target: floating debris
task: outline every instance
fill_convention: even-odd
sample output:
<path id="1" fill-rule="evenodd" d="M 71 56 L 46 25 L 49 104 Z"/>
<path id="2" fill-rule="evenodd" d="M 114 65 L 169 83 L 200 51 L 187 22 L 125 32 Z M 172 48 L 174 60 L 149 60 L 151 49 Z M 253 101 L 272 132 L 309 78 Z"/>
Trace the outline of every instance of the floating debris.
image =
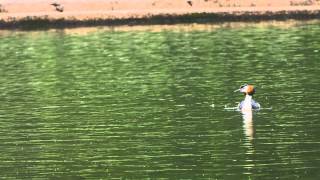
<path id="1" fill-rule="evenodd" d="M 55 7 L 60 6 L 60 4 L 56 2 L 49 4 L 53 6 Z"/>
<path id="2" fill-rule="evenodd" d="M 8 12 L 2 5 L 1 3 L 0 5 L 0 13 L 7 13 Z"/>
<path id="3" fill-rule="evenodd" d="M 191 7 L 193 4 L 191 0 L 188 0 L 187 2 Z"/>
<path id="4" fill-rule="evenodd" d="M 65 11 L 64 10 L 64 8 L 60 3 L 54 2 L 50 4 L 50 5 L 54 6 L 56 11 L 61 12 Z"/>
<path id="5" fill-rule="evenodd" d="M 61 12 L 63 12 L 64 11 L 64 7 L 62 6 L 57 6 L 56 9 L 56 11 Z"/>

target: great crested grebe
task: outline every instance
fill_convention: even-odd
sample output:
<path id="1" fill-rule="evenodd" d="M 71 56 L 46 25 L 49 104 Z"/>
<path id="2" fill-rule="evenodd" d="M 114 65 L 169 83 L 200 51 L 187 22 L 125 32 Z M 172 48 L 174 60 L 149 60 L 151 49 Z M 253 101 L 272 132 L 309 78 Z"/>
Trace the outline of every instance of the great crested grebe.
<path id="1" fill-rule="evenodd" d="M 255 92 L 255 89 L 253 85 L 251 85 L 245 84 L 241 86 L 240 89 L 238 89 L 234 92 L 239 91 L 245 94 L 245 99 L 239 103 L 238 108 L 238 109 L 242 111 L 255 110 L 259 110 L 261 106 L 260 105 L 259 103 L 254 100 L 252 98 Z"/>

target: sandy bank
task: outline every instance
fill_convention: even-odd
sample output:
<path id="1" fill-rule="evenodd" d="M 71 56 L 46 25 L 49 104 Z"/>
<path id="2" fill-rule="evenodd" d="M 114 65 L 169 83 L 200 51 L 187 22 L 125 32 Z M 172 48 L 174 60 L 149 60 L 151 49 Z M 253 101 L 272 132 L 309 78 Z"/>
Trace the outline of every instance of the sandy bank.
<path id="1" fill-rule="evenodd" d="M 23 27 L 32 23 L 36 26 L 48 25 L 61 26 L 109 25 L 136 24 L 170 24 L 177 23 L 230 21 L 280 19 L 311 19 L 320 17 L 320 0 L 270 0 L 266 1 L 256 0 L 55 0 L 0 0 L 0 28 Z"/>

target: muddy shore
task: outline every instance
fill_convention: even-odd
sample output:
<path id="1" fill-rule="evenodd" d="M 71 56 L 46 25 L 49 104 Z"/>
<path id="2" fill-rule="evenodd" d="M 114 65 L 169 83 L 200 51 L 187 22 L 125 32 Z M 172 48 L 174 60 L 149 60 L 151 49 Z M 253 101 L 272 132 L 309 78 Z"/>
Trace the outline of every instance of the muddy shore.
<path id="1" fill-rule="evenodd" d="M 162 0 L 92 0 L 88 1 L 84 0 L 58 0 L 54 1 L 48 0 L 0 0 L 0 29 L 27 29 L 77 27 L 95 26 L 134 25 L 176 24 L 187 23 L 205 23 L 226 22 L 249 21 L 277 20 L 298 19 L 296 20 L 315 19 L 320 19 L 320 0 L 270 0 L 266 1 L 256 0 Z"/>

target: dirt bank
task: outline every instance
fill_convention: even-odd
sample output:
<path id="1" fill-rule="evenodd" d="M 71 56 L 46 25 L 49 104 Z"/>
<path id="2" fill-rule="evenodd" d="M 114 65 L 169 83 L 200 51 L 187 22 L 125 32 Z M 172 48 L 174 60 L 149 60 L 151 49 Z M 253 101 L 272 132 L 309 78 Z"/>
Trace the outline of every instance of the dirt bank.
<path id="1" fill-rule="evenodd" d="M 165 24 L 198 22 L 237 21 L 278 19 L 311 19 L 320 17 L 320 0 L 270 0 L 266 1 L 256 0 L 88 0 L 28 0 L 0 0 L 0 28 L 34 27 L 41 26 L 45 27 L 50 26 L 60 27 L 67 26 L 82 26 L 132 24 Z"/>

